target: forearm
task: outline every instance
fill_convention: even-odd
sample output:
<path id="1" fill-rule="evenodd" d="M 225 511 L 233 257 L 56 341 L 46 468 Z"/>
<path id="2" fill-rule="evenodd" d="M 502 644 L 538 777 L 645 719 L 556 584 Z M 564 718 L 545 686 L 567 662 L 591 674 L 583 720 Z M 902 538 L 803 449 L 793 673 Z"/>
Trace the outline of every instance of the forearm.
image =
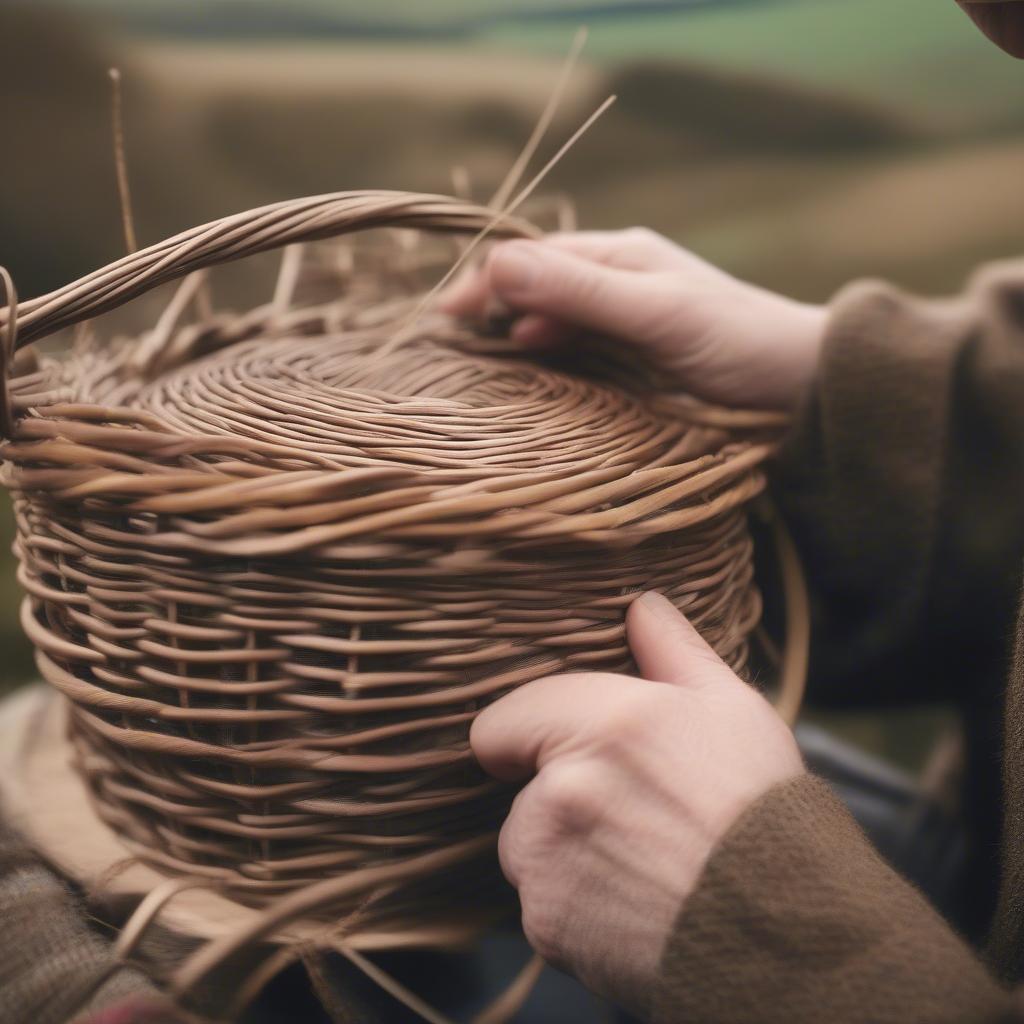
<path id="1" fill-rule="evenodd" d="M 806 775 L 769 793 L 743 815 L 711 856 L 697 889 L 687 898 L 664 952 L 654 1014 L 657 1024 L 711 1020 L 725 1024 L 800 1024 L 827 1020 L 832 1024 L 852 1024 L 868 1020 L 880 1024 L 922 1020 L 935 1024 L 969 1021 L 985 1024 L 1019 1020 L 1016 998 L 999 986 L 918 893 L 880 860 L 850 817 L 822 783 Z"/>
<path id="2" fill-rule="evenodd" d="M 775 472 L 775 493 L 803 556 L 814 605 L 813 695 L 834 703 L 963 697 L 963 687 L 1002 675 L 1024 552 L 1024 401 L 1024 322 L 1018 312 L 1024 301 L 1024 264 L 983 271 L 964 298 L 951 303 L 914 299 L 884 285 L 860 284 L 847 289 L 834 304 L 816 382 Z"/>

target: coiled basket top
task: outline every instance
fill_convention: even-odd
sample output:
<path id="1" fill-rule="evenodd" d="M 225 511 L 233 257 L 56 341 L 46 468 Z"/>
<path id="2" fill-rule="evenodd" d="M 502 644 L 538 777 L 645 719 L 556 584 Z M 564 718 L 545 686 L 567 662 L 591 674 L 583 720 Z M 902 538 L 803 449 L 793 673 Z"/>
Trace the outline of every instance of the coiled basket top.
<path id="1" fill-rule="evenodd" d="M 712 408 L 657 389 L 632 368 L 582 357 L 572 373 L 517 357 L 504 342 L 433 313 L 409 319 L 416 302 L 387 272 L 321 304 L 296 308 L 281 300 L 237 315 L 209 314 L 182 328 L 165 319 L 143 338 L 80 345 L 63 357 L 16 361 L 15 348 L 107 311 L 162 283 L 262 250 L 369 228 L 410 228 L 437 233 L 473 233 L 493 223 L 494 211 L 447 197 L 363 191 L 288 202 L 216 221 L 132 255 L 59 291 L 2 311 L 4 480 L 15 498 L 24 622 L 44 678 L 67 698 L 76 767 L 86 781 L 96 812 L 133 855 L 171 876 L 197 878 L 242 903 L 288 909 L 277 914 L 349 921 L 349 929 L 435 938 L 445 923 L 478 921 L 500 902 L 493 841 L 511 793 L 481 775 L 468 750 L 467 730 L 478 708 L 528 679 L 570 669 L 630 670 L 622 616 L 636 592 L 658 588 L 687 613 L 726 660 L 742 671 L 760 613 L 744 506 L 764 488 L 760 466 L 773 449 L 779 418 Z M 493 227 L 497 235 L 536 235 L 532 226 L 506 218 Z"/>

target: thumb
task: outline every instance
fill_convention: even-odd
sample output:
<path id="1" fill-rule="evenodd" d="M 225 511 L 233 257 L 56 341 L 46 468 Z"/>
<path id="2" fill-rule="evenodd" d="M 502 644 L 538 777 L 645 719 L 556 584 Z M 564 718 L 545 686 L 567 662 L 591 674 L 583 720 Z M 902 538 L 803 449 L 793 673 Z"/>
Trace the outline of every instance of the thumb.
<path id="1" fill-rule="evenodd" d="M 656 592 L 646 592 L 634 601 L 627 614 L 627 635 L 634 658 L 643 677 L 649 680 L 690 687 L 710 681 L 719 682 L 723 675 L 732 676 L 732 672 L 691 624 L 668 599 Z"/>
<path id="2" fill-rule="evenodd" d="M 490 286 L 495 295 L 514 311 L 540 314 L 562 322 L 636 341 L 652 340 L 652 325 L 657 323 L 658 305 L 664 302 L 662 291 L 652 284 L 649 275 L 605 266 L 577 254 L 541 241 L 514 241 L 495 246 L 486 269 Z"/>

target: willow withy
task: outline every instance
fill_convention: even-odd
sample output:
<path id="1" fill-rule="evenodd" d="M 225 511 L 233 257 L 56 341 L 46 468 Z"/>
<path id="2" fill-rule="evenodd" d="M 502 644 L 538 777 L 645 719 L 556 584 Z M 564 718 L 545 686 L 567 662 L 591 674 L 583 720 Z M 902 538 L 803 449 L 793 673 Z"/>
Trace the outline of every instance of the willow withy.
<path id="1" fill-rule="evenodd" d="M 674 600 L 735 670 L 743 670 L 760 613 L 745 506 L 764 489 L 762 465 L 777 443 L 779 416 L 713 408 L 655 387 L 648 375 L 595 349 L 568 369 L 519 354 L 484 325 L 461 324 L 424 308 L 413 253 L 437 254 L 434 244 L 403 245 L 326 302 L 292 303 L 299 250 L 292 248 L 274 303 L 240 314 L 209 313 L 179 327 L 204 268 L 258 252 L 372 228 L 454 236 L 492 228 L 498 236 L 536 236 L 533 226 L 462 200 L 404 193 L 358 192 L 291 201 L 219 220 L 140 251 L 53 293 L 0 312 L 6 339 L 4 480 L 14 496 L 25 630 L 35 646 L 41 675 L 66 699 L 68 734 L 98 820 L 134 857 L 170 878 L 208 886 L 238 904 L 261 909 L 245 926 L 196 952 L 180 969 L 174 987 L 183 998 L 214 966 L 255 941 L 291 942 L 298 922 L 331 949 L 444 944 L 470 935 L 507 909 L 494 854 L 495 836 L 512 794 L 476 768 L 466 740 L 475 711 L 509 689 L 540 676 L 573 669 L 629 671 L 623 614 L 637 592 L 655 588 Z M 184 276 L 172 313 L 142 338 L 97 343 L 88 331 L 64 357 L 15 358 L 15 350 Z"/>

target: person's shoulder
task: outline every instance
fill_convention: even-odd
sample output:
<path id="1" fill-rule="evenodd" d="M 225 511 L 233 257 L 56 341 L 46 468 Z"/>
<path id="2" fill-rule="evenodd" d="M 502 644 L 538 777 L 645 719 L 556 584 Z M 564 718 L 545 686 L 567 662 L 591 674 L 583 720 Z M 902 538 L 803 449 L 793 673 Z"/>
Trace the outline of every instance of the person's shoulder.
<path id="1" fill-rule="evenodd" d="M 1018 58 L 1024 58 L 1024 0 L 956 0 L 959 4 L 984 33 L 990 39 L 1008 53 Z"/>

